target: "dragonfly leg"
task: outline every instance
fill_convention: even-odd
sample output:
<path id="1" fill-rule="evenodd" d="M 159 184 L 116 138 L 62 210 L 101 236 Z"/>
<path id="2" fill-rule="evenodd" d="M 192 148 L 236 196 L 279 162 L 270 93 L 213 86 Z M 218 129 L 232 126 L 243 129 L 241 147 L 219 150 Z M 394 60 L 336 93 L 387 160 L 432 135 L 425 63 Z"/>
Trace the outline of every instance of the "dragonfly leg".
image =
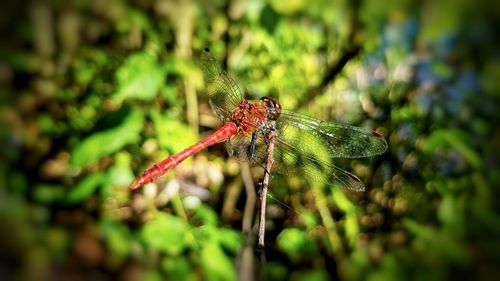
<path id="1" fill-rule="evenodd" d="M 248 148 L 248 153 L 251 157 L 251 158 L 255 160 L 254 157 L 256 142 L 257 136 L 257 132 L 254 132 L 252 135 L 252 140 L 251 138 L 250 146 Z"/>
<path id="2" fill-rule="evenodd" d="M 262 188 L 261 188 L 263 184 L 263 178 L 259 178 L 258 183 L 259 188 L 258 191 L 258 195 L 260 198 Z"/>
<path id="3" fill-rule="evenodd" d="M 255 132 L 252 134 L 252 138 L 250 144 L 250 145 L 248 148 L 248 154 L 251 158 L 255 162 L 260 166 L 268 173 L 270 172 L 266 170 L 266 166 L 259 162 L 257 158 L 255 158 L 255 150 L 257 137 L 259 132 Z"/>

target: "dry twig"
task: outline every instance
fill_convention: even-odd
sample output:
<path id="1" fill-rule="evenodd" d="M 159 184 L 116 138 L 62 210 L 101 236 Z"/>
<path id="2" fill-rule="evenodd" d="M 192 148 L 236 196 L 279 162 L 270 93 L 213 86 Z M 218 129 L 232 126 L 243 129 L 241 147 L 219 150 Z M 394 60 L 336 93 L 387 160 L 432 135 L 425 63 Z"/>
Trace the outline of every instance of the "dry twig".
<path id="1" fill-rule="evenodd" d="M 259 231 L 258 247 L 264 248 L 265 223 L 266 202 L 267 194 L 267 189 L 270 177 L 270 171 L 274 162 L 273 154 L 274 152 L 274 138 L 277 134 L 275 130 L 271 130 L 266 136 L 267 141 L 268 139 L 267 154 L 267 159 L 266 168 L 264 172 L 264 176 L 260 184 L 260 198 L 261 204 L 260 208 Z"/>

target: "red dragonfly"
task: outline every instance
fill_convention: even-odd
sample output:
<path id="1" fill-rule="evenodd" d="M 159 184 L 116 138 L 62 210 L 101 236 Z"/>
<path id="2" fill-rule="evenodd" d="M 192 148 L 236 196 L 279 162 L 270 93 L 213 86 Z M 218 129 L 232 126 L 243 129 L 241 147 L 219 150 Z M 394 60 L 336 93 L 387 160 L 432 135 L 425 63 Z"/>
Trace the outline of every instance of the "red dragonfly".
<path id="1" fill-rule="evenodd" d="M 380 133 L 346 125 L 325 122 L 300 114 L 283 110 L 277 100 L 265 96 L 258 101 L 244 100 L 242 94 L 236 83 L 218 64 L 207 48 L 199 56 L 199 64 L 203 71 L 210 105 L 223 122 L 222 126 L 211 135 L 178 153 L 173 155 L 154 165 L 133 181 L 129 188 L 135 189 L 158 178 L 176 166 L 188 157 L 197 153 L 207 147 L 226 140 L 229 154 L 235 154 L 242 160 L 251 160 L 263 167 L 266 167 L 268 141 L 265 137 L 270 130 L 275 130 L 277 134 L 273 141 L 275 145 L 273 156 L 274 160 L 272 171 L 288 175 L 306 175 L 356 191 L 363 191 L 365 187 L 361 180 L 353 174 L 343 170 L 332 163 L 335 158 L 355 158 L 366 157 L 380 154 L 386 151 L 387 143 Z"/>

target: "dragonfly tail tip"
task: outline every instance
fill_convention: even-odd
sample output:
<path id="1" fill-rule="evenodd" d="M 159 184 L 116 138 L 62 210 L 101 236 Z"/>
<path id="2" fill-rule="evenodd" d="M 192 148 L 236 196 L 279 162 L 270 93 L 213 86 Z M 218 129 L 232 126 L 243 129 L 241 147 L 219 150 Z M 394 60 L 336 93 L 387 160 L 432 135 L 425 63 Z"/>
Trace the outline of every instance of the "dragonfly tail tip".
<path id="1" fill-rule="evenodd" d="M 134 190 L 141 186 L 141 184 L 139 180 L 137 179 L 136 179 L 130 184 L 129 188 L 130 190 Z"/>

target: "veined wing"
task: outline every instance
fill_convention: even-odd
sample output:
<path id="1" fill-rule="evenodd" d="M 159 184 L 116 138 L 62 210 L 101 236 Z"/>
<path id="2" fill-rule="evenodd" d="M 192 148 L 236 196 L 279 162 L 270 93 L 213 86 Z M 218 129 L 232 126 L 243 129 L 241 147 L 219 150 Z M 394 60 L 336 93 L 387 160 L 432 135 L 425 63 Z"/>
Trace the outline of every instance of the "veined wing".
<path id="1" fill-rule="evenodd" d="M 331 158 L 358 158 L 371 156 L 381 154 L 387 150 L 387 143 L 382 135 L 374 131 L 368 131 L 360 128 L 347 125 L 326 122 L 293 112 L 283 111 L 280 117 L 276 122 L 276 127 L 279 133 L 279 137 L 283 142 L 291 145 L 296 143 L 297 138 L 306 137 L 312 140 L 301 142 L 297 148 L 306 151 L 312 151 L 317 150 L 321 153 L 325 153 Z"/>
<path id="2" fill-rule="evenodd" d="M 332 158 L 324 158 L 315 154 L 319 151 L 307 151 L 300 148 L 296 145 L 289 143 L 284 138 L 276 137 L 276 148 L 273 155 L 275 163 L 273 166 L 276 172 L 287 175 L 305 175 L 309 178 L 330 184 L 338 185 L 342 188 L 354 191 L 364 191 L 365 187 L 362 181 L 357 176 L 342 169 L 333 164 Z"/>
<path id="3" fill-rule="evenodd" d="M 378 133 L 351 126 L 324 122 L 301 114 L 284 111 L 276 122 L 276 127 L 278 134 L 275 139 L 274 162 L 272 170 L 285 175 L 306 175 L 310 178 L 317 179 L 324 182 L 338 185 L 343 188 L 355 191 L 363 191 L 365 187 L 358 177 L 334 165 L 334 158 L 355 158 L 371 156 L 383 153 L 387 148 L 387 144 L 384 138 Z M 237 136 L 229 141 L 229 145 L 241 160 L 254 160 L 261 166 L 265 167 L 267 159 L 267 144 L 264 136 L 258 135 L 253 157 L 250 156 L 248 148 L 251 142 L 251 136 Z"/>
<path id="4" fill-rule="evenodd" d="M 205 48 L 205 50 L 201 51 L 198 56 L 198 62 L 200 67 L 203 71 L 206 89 L 206 93 L 209 99 L 210 104 L 219 117 L 223 120 L 238 104 L 243 98 L 241 91 L 235 81 L 223 70 L 210 52 L 208 48 Z"/>
<path id="5" fill-rule="evenodd" d="M 365 190 L 365 186 L 358 177 L 338 167 L 333 164 L 333 158 L 326 156 L 317 146 L 311 152 L 305 147 L 300 145 L 305 142 L 312 140 L 305 135 L 296 139 L 293 143 L 289 143 L 287 139 L 278 135 L 275 139 L 275 147 L 273 156 L 274 162 L 271 171 L 286 175 L 295 176 L 305 175 L 309 178 L 318 180 L 330 184 L 335 184 L 345 189 L 356 191 L 361 191 Z M 267 144 L 263 135 L 257 136 L 255 148 L 253 155 L 249 155 L 249 149 L 251 142 L 251 135 L 236 135 L 227 142 L 228 150 L 236 155 L 243 161 L 255 162 L 260 166 L 265 168 L 267 160 Z"/>

